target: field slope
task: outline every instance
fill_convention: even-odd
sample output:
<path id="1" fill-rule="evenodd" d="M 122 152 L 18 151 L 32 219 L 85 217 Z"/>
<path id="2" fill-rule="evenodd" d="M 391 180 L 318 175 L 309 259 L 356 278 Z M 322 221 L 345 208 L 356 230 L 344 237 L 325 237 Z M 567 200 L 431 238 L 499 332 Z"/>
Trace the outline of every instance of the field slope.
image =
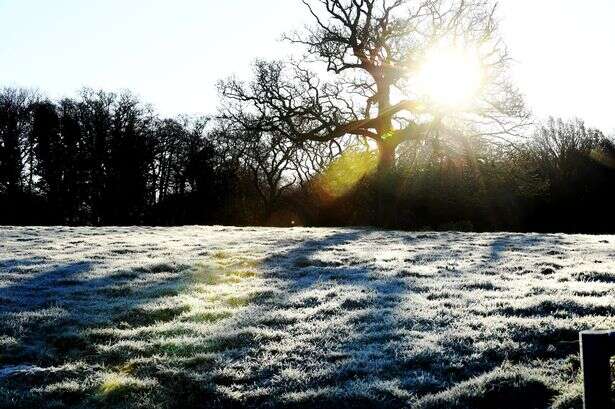
<path id="1" fill-rule="evenodd" d="M 342 229 L 288 229 L 204 227 L 159 228 L 4 228 L 0 228 L 0 407 L 188 408 L 193 407 L 296 407 L 524 408 L 581 408 L 577 332 L 584 329 L 615 327 L 615 236 L 519 234 L 413 233 Z"/>

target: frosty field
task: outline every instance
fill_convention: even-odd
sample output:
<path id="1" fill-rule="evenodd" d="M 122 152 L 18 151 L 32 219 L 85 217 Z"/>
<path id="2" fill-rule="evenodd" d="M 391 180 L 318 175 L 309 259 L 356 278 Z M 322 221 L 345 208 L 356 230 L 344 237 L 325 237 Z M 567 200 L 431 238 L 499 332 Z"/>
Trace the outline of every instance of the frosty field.
<path id="1" fill-rule="evenodd" d="M 577 332 L 584 329 L 615 327 L 615 236 L 512 234 L 414 233 L 342 229 L 292 229 L 201 227 L 157 228 L 12 228 L 0 228 L 0 407 L 183 407 L 304 407 L 517 408 L 581 408 Z"/>

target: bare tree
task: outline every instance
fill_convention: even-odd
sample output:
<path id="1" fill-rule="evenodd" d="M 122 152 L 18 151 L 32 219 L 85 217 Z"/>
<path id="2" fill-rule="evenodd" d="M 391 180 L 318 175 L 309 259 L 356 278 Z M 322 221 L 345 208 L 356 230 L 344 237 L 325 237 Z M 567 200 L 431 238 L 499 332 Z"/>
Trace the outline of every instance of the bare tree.
<path id="1" fill-rule="evenodd" d="M 268 215 L 272 212 L 284 193 L 297 182 L 297 177 L 289 172 L 293 158 L 297 151 L 297 147 L 288 141 L 275 134 L 269 133 L 262 133 L 256 137 L 245 138 L 244 164 L 251 173 L 255 188 L 265 207 L 265 214 Z"/>
<path id="2" fill-rule="evenodd" d="M 40 98 L 36 92 L 25 89 L 6 88 L 0 90 L 0 192 L 6 192 L 13 194 L 22 191 L 26 183 L 31 193 L 34 184 L 33 177 L 35 170 L 35 158 L 36 142 L 30 137 L 30 114 L 32 107 Z"/>
<path id="3" fill-rule="evenodd" d="M 462 127 L 472 133 L 499 138 L 514 133 L 528 116 L 524 108 L 521 96 L 508 80 L 509 53 L 497 30 L 496 7 L 489 0 L 301 0 L 316 23 L 305 30 L 284 35 L 285 40 L 305 47 L 307 53 L 301 62 L 259 61 L 255 64 L 255 79 L 250 84 L 232 79 L 220 83 L 219 88 L 226 101 L 225 110 L 228 117 L 242 124 L 246 117 L 257 118 L 256 123 L 261 130 L 273 131 L 295 142 L 313 141 L 326 142 L 350 136 L 373 141 L 379 152 L 379 171 L 386 171 L 394 164 L 396 148 L 405 141 L 418 140 L 437 133 L 441 135 L 448 130 Z M 419 96 L 414 88 L 423 61 L 431 48 L 442 42 L 471 47 L 476 51 L 483 74 L 480 90 L 463 109 L 448 109 Z M 317 75 L 313 68 L 315 63 L 325 68 L 329 75 Z"/>
<path id="4" fill-rule="evenodd" d="M 334 140 L 327 143 L 322 143 L 311 141 L 306 141 L 300 144 L 300 148 L 296 150 L 295 155 L 291 158 L 292 166 L 290 167 L 296 178 L 297 185 L 300 187 L 306 187 L 309 182 L 317 175 L 321 173 L 337 158 L 353 144 L 351 140 L 340 142 Z"/>
<path id="5" fill-rule="evenodd" d="M 209 120 L 207 117 L 193 118 L 181 116 L 176 119 L 168 119 L 158 120 L 155 125 L 155 146 L 153 152 L 153 160 L 150 165 L 149 174 L 150 183 L 154 188 L 152 192 L 154 196 L 149 199 L 153 203 L 161 202 L 171 195 L 182 195 L 186 192 L 194 189 L 193 183 L 188 176 L 190 163 L 205 146 L 205 129 Z"/>
<path id="6" fill-rule="evenodd" d="M 599 130 L 587 127 L 583 121 L 579 119 L 568 121 L 551 118 L 536 128 L 534 136 L 524 151 L 530 155 L 531 161 L 541 168 L 541 172 L 549 176 L 553 179 L 560 179 L 559 183 L 565 185 L 579 167 L 579 163 L 586 161 L 608 161 L 608 155 L 603 158 L 601 154 L 608 146 L 607 137 Z"/>
<path id="7" fill-rule="evenodd" d="M 222 121 L 218 122 L 219 128 L 213 133 L 217 134 L 219 146 L 231 156 L 236 158 L 249 175 L 254 189 L 263 205 L 263 212 L 265 217 L 270 216 L 282 198 L 290 189 L 307 183 L 312 176 L 322 170 L 334 158 L 341 153 L 342 147 L 336 143 L 326 144 L 316 144 L 310 141 L 298 142 L 289 139 L 275 130 L 265 130 L 255 123 L 256 119 L 243 116 L 241 122 Z"/>

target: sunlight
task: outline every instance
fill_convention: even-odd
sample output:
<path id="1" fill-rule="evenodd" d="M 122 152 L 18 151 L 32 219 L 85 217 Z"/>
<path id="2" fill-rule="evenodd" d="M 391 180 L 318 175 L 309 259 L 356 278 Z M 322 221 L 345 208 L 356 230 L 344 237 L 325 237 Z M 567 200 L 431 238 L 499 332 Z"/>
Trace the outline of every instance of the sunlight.
<path id="1" fill-rule="evenodd" d="M 469 105 L 480 89 L 483 77 L 481 64 L 475 49 L 456 47 L 446 45 L 433 48 L 426 56 L 417 76 L 417 89 L 419 94 L 439 106 L 446 109 L 461 109 Z"/>
<path id="2" fill-rule="evenodd" d="M 363 151 L 349 150 L 331 163 L 318 179 L 317 186 L 319 194 L 323 200 L 327 200 L 338 199 L 351 192 L 354 187 L 366 176 L 373 172 L 377 166 L 377 162 L 376 157 L 373 152 Z"/>

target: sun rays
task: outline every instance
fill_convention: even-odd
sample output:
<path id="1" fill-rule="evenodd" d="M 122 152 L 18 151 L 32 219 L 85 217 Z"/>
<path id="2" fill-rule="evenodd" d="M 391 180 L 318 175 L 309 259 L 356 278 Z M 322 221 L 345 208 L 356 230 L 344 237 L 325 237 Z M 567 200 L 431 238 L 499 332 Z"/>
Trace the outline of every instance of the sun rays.
<path id="1" fill-rule="evenodd" d="M 472 47 L 462 47 L 443 44 L 435 47 L 427 52 L 416 77 L 416 88 L 419 95 L 438 107 L 450 110 L 462 109 L 471 105 L 472 101 L 479 93 L 484 78 L 483 69 L 477 50 Z"/>

